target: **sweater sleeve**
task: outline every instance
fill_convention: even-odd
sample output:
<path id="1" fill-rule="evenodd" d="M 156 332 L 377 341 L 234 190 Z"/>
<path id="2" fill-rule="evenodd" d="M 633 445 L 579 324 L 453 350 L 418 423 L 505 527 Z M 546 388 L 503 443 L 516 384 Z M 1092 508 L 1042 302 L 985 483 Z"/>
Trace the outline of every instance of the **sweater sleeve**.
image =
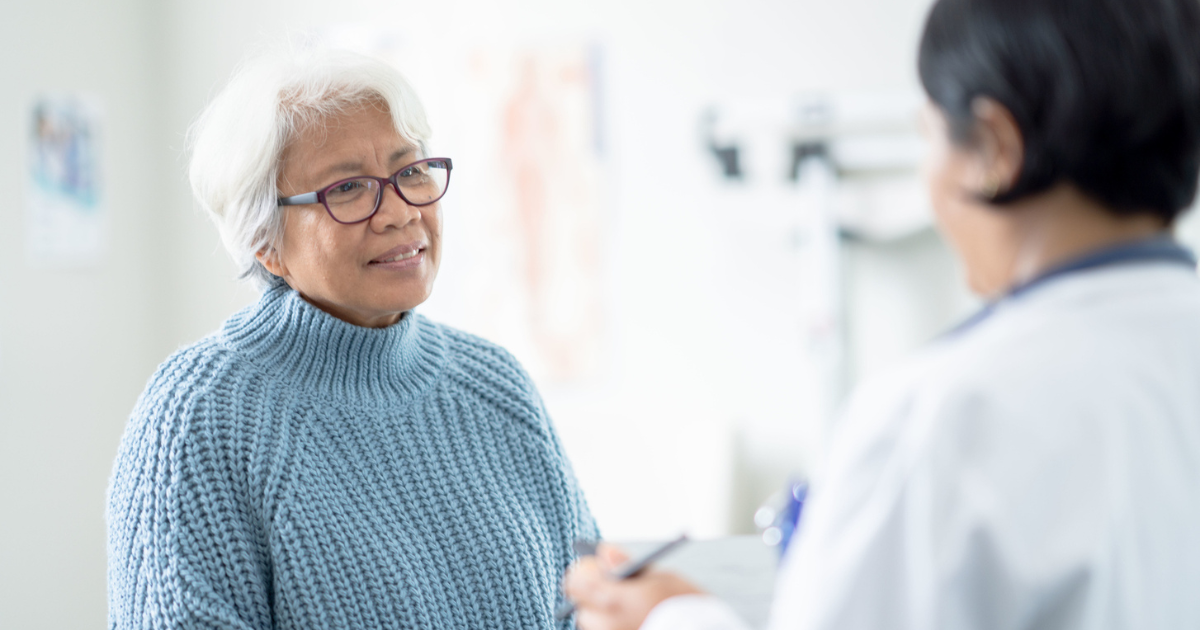
<path id="1" fill-rule="evenodd" d="M 259 510 L 251 501 L 244 464 L 236 461 L 238 428 L 224 394 L 212 385 L 212 367 L 196 356 L 168 361 L 153 378 L 134 411 L 121 442 L 110 483 L 107 509 L 108 535 L 109 629 L 141 628 L 186 629 L 197 628 L 256 629 L 271 628 L 271 568 Z"/>

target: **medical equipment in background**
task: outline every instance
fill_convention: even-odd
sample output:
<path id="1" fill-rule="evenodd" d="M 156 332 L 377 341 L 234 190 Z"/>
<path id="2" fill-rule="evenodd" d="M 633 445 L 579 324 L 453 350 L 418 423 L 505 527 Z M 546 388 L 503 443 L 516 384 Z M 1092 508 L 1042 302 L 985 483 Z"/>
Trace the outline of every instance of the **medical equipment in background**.
<path id="1" fill-rule="evenodd" d="M 923 99 L 917 91 L 808 94 L 789 99 L 725 101 L 714 104 L 701 116 L 701 139 L 730 195 L 744 199 L 747 210 L 739 213 L 740 220 L 763 221 L 789 234 L 783 241 L 792 251 L 793 277 L 799 278 L 796 317 L 802 340 L 800 351 L 812 377 L 809 393 L 817 398 L 811 406 L 828 430 L 846 393 L 846 348 L 841 245 L 846 238 L 878 243 L 895 240 L 929 229 L 932 223 L 928 200 L 917 171 L 923 149 L 916 122 Z"/>

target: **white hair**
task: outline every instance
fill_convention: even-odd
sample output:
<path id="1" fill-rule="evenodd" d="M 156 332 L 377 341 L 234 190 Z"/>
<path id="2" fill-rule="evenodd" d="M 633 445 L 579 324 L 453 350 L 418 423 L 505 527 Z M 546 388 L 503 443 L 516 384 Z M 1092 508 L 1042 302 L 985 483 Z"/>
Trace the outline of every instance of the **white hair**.
<path id="1" fill-rule="evenodd" d="M 379 60 L 342 50 L 287 47 L 248 57 L 189 129 L 188 142 L 191 151 L 190 182 L 197 201 L 217 224 L 223 243 L 237 265 L 241 278 L 249 278 L 261 287 L 269 284 L 273 277 L 254 255 L 281 242 L 283 222 L 278 200 L 277 184 L 283 153 L 298 132 L 320 124 L 354 106 L 374 100 L 385 103 L 399 134 L 425 152 L 430 133 L 425 112 L 413 89 L 396 69 Z"/>

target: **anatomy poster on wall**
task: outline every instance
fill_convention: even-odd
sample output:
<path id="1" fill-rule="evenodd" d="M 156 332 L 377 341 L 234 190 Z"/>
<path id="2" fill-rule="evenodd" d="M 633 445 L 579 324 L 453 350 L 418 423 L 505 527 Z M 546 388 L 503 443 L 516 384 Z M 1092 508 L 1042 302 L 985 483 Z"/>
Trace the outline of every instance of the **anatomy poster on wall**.
<path id="1" fill-rule="evenodd" d="M 56 267 L 85 267 L 97 264 L 104 254 L 106 247 L 107 213 L 102 190 L 100 133 L 102 111 L 97 98 L 83 94 L 42 95 L 34 100 L 28 124 L 28 163 L 26 192 L 27 250 L 31 262 L 37 266 Z"/>

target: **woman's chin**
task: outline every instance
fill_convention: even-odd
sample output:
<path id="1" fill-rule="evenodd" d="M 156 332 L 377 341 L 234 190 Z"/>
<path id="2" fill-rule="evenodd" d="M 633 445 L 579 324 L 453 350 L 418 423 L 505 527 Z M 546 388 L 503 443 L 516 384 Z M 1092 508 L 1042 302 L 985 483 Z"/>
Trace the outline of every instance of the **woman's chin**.
<path id="1" fill-rule="evenodd" d="M 365 328 L 382 328 L 390 326 L 398 322 L 405 312 L 409 311 L 425 301 L 428 294 L 419 299 L 411 296 L 405 296 L 390 300 L 368 304 L 353 304 L 317 298 L 302 291 L 298 291 L 301 297 L 318 309 L 342 321 Z"/>

